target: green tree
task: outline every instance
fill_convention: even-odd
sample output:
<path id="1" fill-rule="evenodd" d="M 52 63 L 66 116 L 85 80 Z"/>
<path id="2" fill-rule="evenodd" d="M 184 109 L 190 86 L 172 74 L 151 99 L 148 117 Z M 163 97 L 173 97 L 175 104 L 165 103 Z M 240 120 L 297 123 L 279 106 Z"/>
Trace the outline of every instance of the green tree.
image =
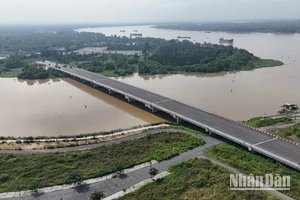
<path id="1" fill-rule="evenodd" d="M 33 194 L 37 194 L 38 193 L 38 189 L 40 186 L 39 181 L 37 180 L 35 180 L 31 182 L 30 189 L 31 190 Z"/>
<path id="2" fill-rule="evenodd" d="M 159 172 L 160 171 L 156 168 L 152 167 L 148 170 L 150 171 L 148 172 L 152 180 Z"/>
<path id="3" fill-rule="evenodd" d="M 89 198 L 91 199 L 89 200 L 100 200 L 104 198 L 105 196 L 103 191 L 96 191 L 94 192 L 93 192 Z"/>
<path id="4" fill-rule="evenodd" d="M 78 171 L 76 171 L 76 170 L 72 172 L 69 177 L 69 181 L 74 184 L 76 185 L 80 185 L 82 183 L 83 179 L 83 178 L 82 174 Z"/>

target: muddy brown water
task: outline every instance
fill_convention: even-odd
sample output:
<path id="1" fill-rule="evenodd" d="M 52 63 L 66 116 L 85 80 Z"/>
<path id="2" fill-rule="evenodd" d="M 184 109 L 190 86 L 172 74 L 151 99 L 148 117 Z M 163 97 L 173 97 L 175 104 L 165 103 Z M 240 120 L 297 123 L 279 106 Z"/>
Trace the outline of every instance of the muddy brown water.
<path id="1" fill-rule="evenodd" d="M 19 81 L 15 79 L 7 78 L 0 78 L 0 91 L 1 95 L 0 102 L 0 136 L 48 136 L 71 135 L 113 130 L 120 128 L 128 128 L 133 126 L 159 122 L 164 120 L 163 119 L 118 99 L 105 93 L 71 79 L 60 79 L 37 81 Z"/>
<path id="2" fill-rule="evenodd" d="M 102 32 L 107 35 L 125 35 L 136 29 L 145 36 L 169 39 L 175 39 L 179 36 L 189 36 L 193 42 L 205 42 L 218 43 L 218 38 L 234 39 L 234 46 L 248 50 L 259 57 L 275 59 L 283 61 L 286 65 L 278 67 L 258 69 L 253 71 L 230 73 L 220 73 L 201 75 L 174 75 L 138 76 L 120 77 L 118 80 L 170 97 L 206 110 L 226 116 L 236 120 L 245 120 L 252 117 L 276 114 L 282 104 L 288 102 L 300 105 L 300 58 L 299 54 L 300 34 L 274 34 L 256 33 L 238 34 L 219 32 L 206 33 L 202 32 L 167 30 L 155 29 L 148 26 L 140 26 L 138 27 L 116 27 L 81 29 L 80 31 Z M 163 121 L 161 117 L 152 114 L 88 86 L 70 79 L 61 79 L 37 81 L 20 81 L 9 78 L 0 78 L 0 136 L 52 136 L 65 135 L 104 131 Z M 120 33 L 124 29 L 126 33 Z"/>

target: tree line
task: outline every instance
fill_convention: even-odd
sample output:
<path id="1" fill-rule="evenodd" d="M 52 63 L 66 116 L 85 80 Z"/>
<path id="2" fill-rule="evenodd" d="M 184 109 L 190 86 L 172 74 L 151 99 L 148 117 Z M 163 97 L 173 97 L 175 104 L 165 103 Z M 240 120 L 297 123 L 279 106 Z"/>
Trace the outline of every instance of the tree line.
<path id="1" fill-rule="evenodd" d="M 145 74 L 197 73 L 205 73 L 225 71 L 248 70 L 254 69 L 258 67 L 265 67 L 269 66 L 280 65 L 280 63 L 269 62 L 265 65 L 264 61 L 250 53 L 247 50 L 235 48 L 231 46 L 216 45 L 208 43 L 201 44 L 187 41 L 157 39 L 155 38 L 135 38 L 112 36 L 106 36 L 100 33 L 95 33 L 77 32 L 71 29 L 63 29 L 63 30 L 40 32 L 33 32 L 25 34 L 18 32 L 14 34 L 0 34 L 0 51 L 11 51 L 11 56 L 3 61 L 3 65 L 2 71 L 9 70 L 15 68 L 24 68 L 19 78 L 47 78 L 59 75 L 52 72 L 47 72 L 42 68 L 33 69 L 32 65 L 29 67 L 30 58 L 46 59 L 85 69 L 96 73 L 100 73 L 110 76 L 121 76 L 130 75 L 134 73 Z M 106 46 L 110 50 L 137 50 L 142 51 L 142 56 L 138 55 L 103 54 L 99 53 L 83 54 L 73 52 L 83 47 Z M 32 51 L 39 51 L 39 54 L 29 54 L 29 58 L 27 53 Z"/>

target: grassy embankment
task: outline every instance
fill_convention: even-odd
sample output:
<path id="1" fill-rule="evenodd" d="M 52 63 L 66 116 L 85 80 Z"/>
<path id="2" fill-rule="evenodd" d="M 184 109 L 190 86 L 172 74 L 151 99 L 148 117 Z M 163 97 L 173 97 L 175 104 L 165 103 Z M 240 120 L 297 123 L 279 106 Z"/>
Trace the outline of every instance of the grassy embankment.
<path id="1" fill-rule="evenodd" d="M 230 171 L 215 164 L 206 159 L 199 159 L 195 158 L 170 167 L 169 171 L 171 174 L 163 178 L 149 184 L 139 189 L 138 190 L 123 197 L 119 198 L 119 200 L 137 200 L 168 199 L 172 200 L 181 199 L 195 200 L 202 199 L 220 200 L 245 199 L 280 199 L 266 192 L 260 191 L 228 191 L 229 183 L 229 177 Z"/>
<path id="2" fill-rule="evenodd" d="M 292 140 L 296 142 L 300 142 L 300 124 L 296 124 L 285 128 L 276 128 L 268 130 L 270 132 L 284 138 Z"/>
<path id="3" fill-rule="evenodd" d="M 256 127 L 257 128 L 270 126 L 275 125 L 279 123 L 284 123 L 286 124 L 291 122 L 293 120 L 289 117 L 280 117 L 276 118 L 253 118 L 249 120 L 245 121 L 243 121 L 241 122 L 250 126 Z"/>
<path id="4" fill-rule="evenodd" d="M 268 59 L 261 59 L 257 61 L 254 61 L 253 63 L 256 69 L 257 68 L 262 68 L 269 67 L 282 66 L 284 63 L 280 61 L 276 60 Z"/>
<path id="5" fill-rule="evenodd" d="M 70 175 L 75 170 L 80 172 L 84 179 L 99 177 L 126 168 L 155 159 L 159 161 L 170 158 L 177 155 L 181 152 L 191 149 L 204 144 L 203 140 L 181 133 L 161 133 L 159 134 L 154 134 L 131 141 L 121 142 L 123 143 L 104 146 L 88 150 L 70 152 L 56 153 L 19 154 L 0 154 L 0 192 L 17 191 L 19 186 L 20 190 L 30 189 L 30 187 L 34 182 L 38 182 L 40 187 L 50 186 L 67 183 Z"/>
<path id="6" fill-rule="evenodd" d="M 242 172 L 246 174 L 253 174 L 254 176 L 258 175 L 273 174 L 274 176 L 277 174 L 283 175 L 287 175 L 291 176 L 291 191 L 281 191 L 291 197 L 296 199 L 300 199 L 300 173 L 284 165 L 269 158 L 264 157 L 260 155 L 254 154 L 244 149 L 225 143 L 221 144 L 217 145 L 213 148 L 209 148 L 208 155 L 217 159 L 224 163 L 228 164 L 231 166 L 236 168 Z"/>

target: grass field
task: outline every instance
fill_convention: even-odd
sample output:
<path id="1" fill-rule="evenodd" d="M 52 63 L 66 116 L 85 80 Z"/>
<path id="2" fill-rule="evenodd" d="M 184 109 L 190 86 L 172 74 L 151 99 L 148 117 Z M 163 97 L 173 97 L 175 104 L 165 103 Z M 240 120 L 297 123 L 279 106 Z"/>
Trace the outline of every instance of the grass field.
<path id="1" fill-rule="evenodd" d="M 254 62 L 255 68 L 273 67 L 278 66 L 282 66 L 284 63 L 280 61 L 269 59 L 262 59 L 258 61 L 256 61 Z"/>
<path id="2" fill-rule="evenodd" d="M 5 78 L 11 78 L 16 77 L 21 73 L 22 69 L 20 68 L 15 68 L 17 69 L 12 69 L 9 71 L 0 73 L 0 77 Z M 1 72 L 1 68 L 0 70 Z"/>
<path id="3" fill-rule="evenodd" d="M 300 142 L 300 124 L 295 124 L 297 125 L 293 125 L 285 128 L 276 128 L 268 130 L 268 131 L 281 137 L 296 141 L 296 142 Z"/>
<path id="4" fill-rule="evenodd" d="M 126 168 L 155 159 L 159 161 L 170 158 L 177 155 L 181 152 L 191 149 L 204 144 L 204 140 L 182 133 L 160 133 L 146 136 L 132 141 L 128 141 L 117 144 L 110 145 L 99 147 L 94 149 L 70 152 L 56 153 L 19 154 L 0 154 L 0 192 L 17 191 L 19 186 L 20 190 L 30 189 L 31 183 L 38 182 L 40 187 L 50 186 L 68 183 L 68 178 L 75 170 L 80 172 L 84 179 L 99 177 Z"/>
<path id="5" fill-rule="evenodd" d="M 161 200 L 197 200 L 201 199 L 210 200 L 246 200 L 255 199 L 260 200 L 267 199 L 269 200 L 280 199 L 264 191 L 231 191 L 228 189 L 229 185 L 229 177 L 230 171 L 215 164 L 206 159 L 199 159 L 195 158 L 170 167 L 169 171 L 171 174 L 163 178 L 149 184 L 141 188 L 136 191 L 118 199 L 119 200 L 154 200 L 152 199 Z"/>
<path id="6" fill-rule="evenodd" d="M 289 117 L 281 117 L 277 118 L 253 118 L 249 120 L 241 122 L 250 126 L 251 126 L 259 128 L 260 127 L 265 127 L 274 125 L 280 123 L 289 123 L 293 120 Z"/>
<path id="7" fill-rule="evenodd" d="M 249 175 L 249 174 L 258 175 L 273 174 L 274 176 L 277 174 L 283 175 L 287 175 L 291 176 L 291 191 L 281 191 L 291 197 L 296 199 L 300 199 L 300 173 L 284 165 L 269 158 L 267 158 L 257 154 L 254 154 L 242 148 L 231 145 L 226 143 L 221 143 L 223 144 L 216 145 L 215 148 L 211 148 L 208 152 L 208 155 L 217 159 L 224 163 L 226 163 L 236 168 L 242 172 Z"/>

